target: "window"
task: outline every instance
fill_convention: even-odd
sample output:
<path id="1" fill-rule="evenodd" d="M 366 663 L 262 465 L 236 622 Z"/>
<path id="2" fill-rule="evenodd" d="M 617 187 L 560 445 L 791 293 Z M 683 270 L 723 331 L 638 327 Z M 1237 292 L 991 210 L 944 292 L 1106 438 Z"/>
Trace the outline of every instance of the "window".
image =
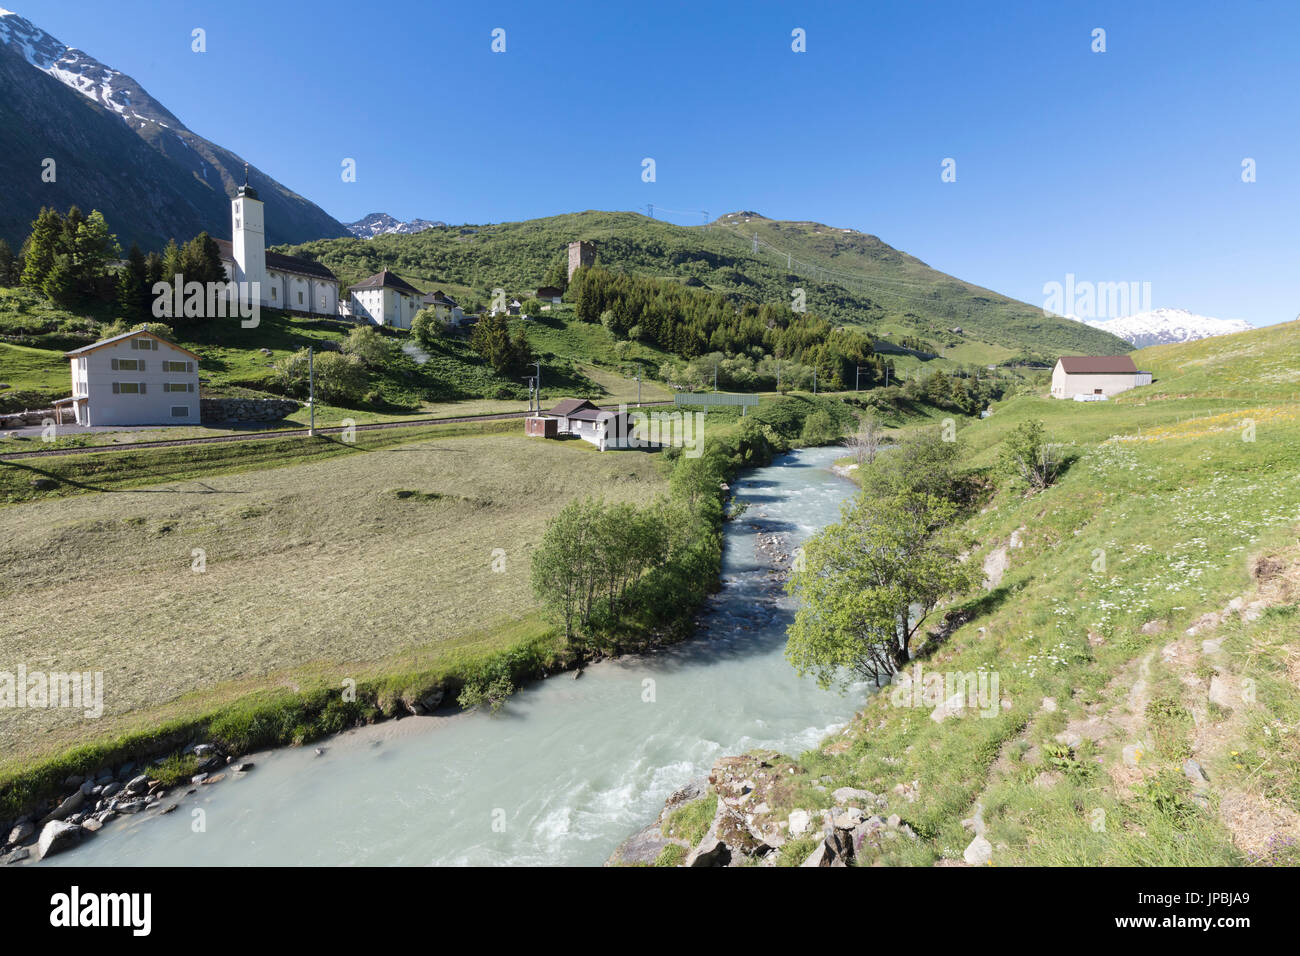
<path id="1" fill-rule="evenodd" d="M 143 363 L 141 360 L 131 359 L 121 359 L 115 358 L 111 360 L 111 366 L 112 370 L 140 370 Z"/>
<path id="2" fill-rule="evenodd" d="M 190 411 L 188 406 L 172 406 L 171 411 L 172 417 L 189 417 Z"/>
<path id="3" fill-rule="evenodd" d="M 278 290 L 274 287 L 272 287 L 271 292 L 271 297 L 273 300 L 277 299 L 277 292 Z"/>
<path id="4" fill-rule="evenodd" d="M 193 383 L 168 382 L 164 384 L 164 392 L 187 392 L 192 393 L 194 389 Z"/>
<path id="5" fill-rule="evenodd" d="M 186 361 L 163 361 L 163 372 L 189 372 L 193 371 L 193 363 Z"/>
<path id="6" fill-rule="evenodd" d="M 301 304 L 303 303 L 303 295 L 302 291 L 298 291 L 298 303 Z"/>
<path id="7" fill-rule="evenodd" d="M 148 338 L 131 339 L 131 348 L 137 350 L 157 350 L 158 341 Z"/>
<path id="8" fill-rule="evenodd" d="M 112 382 L 112 390 L 114 394 L 145 394 L 146 390 L 145 383 L 129 382 Z"/>

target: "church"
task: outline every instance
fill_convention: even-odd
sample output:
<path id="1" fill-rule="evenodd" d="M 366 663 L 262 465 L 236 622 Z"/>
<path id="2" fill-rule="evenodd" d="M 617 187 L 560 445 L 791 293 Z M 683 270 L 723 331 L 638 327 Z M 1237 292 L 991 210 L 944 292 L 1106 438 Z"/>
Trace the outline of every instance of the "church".
<path id="1" fill-rule="evenodd" d="M 237 282 L 260 283 L 259 306 L 298 313 L 336 317 L 339 312 L 339 280 L 326 266 L 313 261 L 266 251 L 265 244 L 263 204 L 256 191 L 245 181 L 232 201 L 232 241 L 216 240 L 228 280 Z"/>

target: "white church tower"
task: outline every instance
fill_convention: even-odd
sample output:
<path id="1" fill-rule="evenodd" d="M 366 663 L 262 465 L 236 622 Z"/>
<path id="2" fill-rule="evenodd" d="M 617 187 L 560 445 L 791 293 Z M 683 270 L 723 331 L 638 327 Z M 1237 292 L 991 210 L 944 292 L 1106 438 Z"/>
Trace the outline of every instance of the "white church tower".
<path id="1" fill-rule="evenodd" d="M 234 265 L 232 278 L 238 282 L 259 283 L 264 297 L 269 287 L 266 263 L 264 221 L 264 208 L 255 189 L 247 184 L 247 165 L 245 165 L 245 184 L 238 188 L 237 195 L 232 201 L 232 246 Z"/>

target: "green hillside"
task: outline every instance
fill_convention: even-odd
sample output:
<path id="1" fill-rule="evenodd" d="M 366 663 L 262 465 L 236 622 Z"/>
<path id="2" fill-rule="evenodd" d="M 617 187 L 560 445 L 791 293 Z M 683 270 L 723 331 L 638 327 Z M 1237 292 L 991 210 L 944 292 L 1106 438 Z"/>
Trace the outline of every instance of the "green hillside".
<path id="1" fill-rule="evenodd" d="M 470 297 L 485 304 L 496 287 L 521 297 L 530 294 L 565 257 L 568 243 L 578 238 L 596 242 L 598 264 L 634 275 L 665 278 L 720 292 L 737 302 L 791 304 L 791 289 L 804 288 L 808 311 L 879 335 L 918 336 L 939 353 L 954 352 L 954 361 L 992 363 L 1025 352 L 1053 361 L 1058 353 L 1111 354 L 1130 351 L 1132 346 L 1113 336 L 943 274 L 870 235 L 811 223 L 776 222 L 751 213 L 731 214 L 705 226 L 683 227 L 630 212 L 590 211 L 532 220 L 488 225 L 439 227 L 411 235 L 384 235 L 371 240 L 349 239 L 320 240 L 284 249 L 323 262 L 349 283 L 387 267 L 423 285 L 467 290 Z M 753 233 L 761 239 L 758 254 L 753 251 Z"/>
<path id="2" fill-rule="evenodd" d="M 963 467 L 987 483 L 988 496 L 971 507 L 962 526 L 985 583 L 935 614 L 910 669 L 946 683 L 960 675 L 996 677 L 996 699 L 964 708 L 937 708 L 951 692 L 922 700 L 891 686 L 867 697 L 858 718 L 810 751 L 792 758 L 758 754 L 728 768 L 740 780 L 752 773 L 755 831 L 806 809 L 816 822 L 838 787 L 871 792 L 867 813 L 899 816 L 915 838 L 865 841 L 856 864 L 961 865 L 964 857 L 993 865 L 1300 865 L 1300 565 L 1300 412 L 1293 371 L 1300 367 L 1300 322 L 1197 342 L 1142 350 L 1134 356 L 1157 380 L 1114 401 L 1086 405 L 1023 394 L 995 405 L 992 416 L 959 429 Z M 1009 434 L 1030 419 L 1043 421 L 1066 466 L 1053 485 L 1030 495 L 998 466 Z M 822 831 L 814 831 L 781 847 L 779 863 L 796 866 L 814 852 Z"/>

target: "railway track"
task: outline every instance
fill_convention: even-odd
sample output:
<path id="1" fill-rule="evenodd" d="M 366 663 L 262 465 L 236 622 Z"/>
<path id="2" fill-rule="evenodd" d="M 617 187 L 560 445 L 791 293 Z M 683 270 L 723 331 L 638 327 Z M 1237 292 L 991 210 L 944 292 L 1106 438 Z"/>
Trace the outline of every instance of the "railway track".
<path id="1" fill-rule="evenodd" d="M 308 429 L 300 428 L 251 433 L 144 442 L 97 445 L 30 451 L 12 451 L 0 450 L 0 461 L 6 461 L 74 455 L 119 452 L 146 449 L 263 440 L 291 437 L 308 437 Z M 340 434 L 348 430 L 363 431 L 522 419 L 530 415 L 527 411 L 447 418 L 418 419 L 389 422 L 361 424 L 353 426 L 328 426 L 315 428 L 316 435 Z M 629 408 L 655 407 L 674 404 L 667 401 L 643 403 Z M 620 407 L 604 405 L 606 409 Z"/>

